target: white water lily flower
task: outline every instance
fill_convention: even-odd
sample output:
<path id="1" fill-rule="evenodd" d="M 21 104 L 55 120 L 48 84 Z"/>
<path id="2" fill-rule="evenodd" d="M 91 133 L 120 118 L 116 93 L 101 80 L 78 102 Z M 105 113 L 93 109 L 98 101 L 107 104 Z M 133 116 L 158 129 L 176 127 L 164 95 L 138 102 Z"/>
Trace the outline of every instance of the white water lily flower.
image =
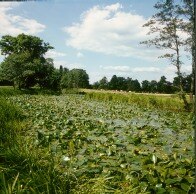
<path id="1" fill-rule="evenodd" d="M 122 168 L 126 168 L 126 164 L 120 164 L 121 169 Z"/>
<path id="2" fill-rule="evenodd" d="M 66 162 L 70 160 L 70 158 L 66 156 L 63 156 L 62 159 L 65 163 Z"/>
<path id="3" fill-rule="evenodd" d="M 67 164 L 70 159 L 70 158 L 66 156 L 62 156 L 62 160 L 61 163 L 63 166 L 67 165 Z"/>

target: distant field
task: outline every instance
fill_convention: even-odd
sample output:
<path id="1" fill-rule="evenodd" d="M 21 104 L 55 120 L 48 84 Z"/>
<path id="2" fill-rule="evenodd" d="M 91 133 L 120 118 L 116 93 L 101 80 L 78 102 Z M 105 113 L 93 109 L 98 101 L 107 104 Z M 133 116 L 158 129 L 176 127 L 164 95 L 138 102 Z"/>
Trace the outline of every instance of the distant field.
<path id="1" fill-rule="evenodd" d="M 167 94 L 153 93 L 142 93 L 130 92 L 132 91 L 128 92 L 124 91 L 110 90 L 101 90 L 87 89 L 80 89 L 80 90 L 88 93 L 89 92 L 97 92 L 106 93 L 110 93 L 125 94 L 134 94 L 143 95 L 158 96 L 163 96 L 168 97 L 177 96 L 174 94 Z"/>
<path id="2" fill-rule="evenodd" d="M 81 90 L 85 92 L 85 95 L 86 99 L 96 100 L 103 101 L 111 101 L 115 102 L 120 103 L 134 104 L 138 106 L 138 107 L 149 108 L 164 110 L 173 111 L 185 111 L 183 101 L 176 95 L 157 95 L 141 93 L 142 94 L 138 93 L 118 92 L 106 91 L 88 90 Z"/>

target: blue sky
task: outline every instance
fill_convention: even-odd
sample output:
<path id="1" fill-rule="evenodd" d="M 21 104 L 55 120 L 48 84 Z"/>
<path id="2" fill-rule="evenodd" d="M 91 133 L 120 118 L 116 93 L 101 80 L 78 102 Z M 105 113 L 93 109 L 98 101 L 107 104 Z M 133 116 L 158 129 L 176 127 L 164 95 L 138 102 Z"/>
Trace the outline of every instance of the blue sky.
<path id="1" fill-rule="evenodd" d="M 0 37 L 7 34 L 15 36 L 22 33 L 38 36 L 46 42 L 48 42 L 56 48 L 47 53 L 46 57 L 50 57 L 54 59 L 54 63 L 57 68 L 61 65 L 70 69 L 77 68 L 85 69 L 89 75 L 91 83 L 100 80 L 104 75 L 109 79 L 114 75 L 137 79 L 141 82 L 143 80 L 159 80 L 163 74 L 171 81 L 175 75 L 175 68 L 167 60 L 156 58 L 165 52 L 152 48 L 148 48 L 144 45 L 138 43 L 149 38 L 146 34 L 149 30 L 141 26 L 155 13 L 153 6 L 157 1 L 155 0 L 123 0 L 119 1 L 109 0 L 49 0 L 47 1 L 33 1 L 20 3 L 14 2 L 0 2 Z M 184 62 L 182 69 L 185 73 L 190 73 L 191 67 L 191 61 L 184 58 Z M 3 61 L 3 56 L 0 56 L 0 61 Z"/>

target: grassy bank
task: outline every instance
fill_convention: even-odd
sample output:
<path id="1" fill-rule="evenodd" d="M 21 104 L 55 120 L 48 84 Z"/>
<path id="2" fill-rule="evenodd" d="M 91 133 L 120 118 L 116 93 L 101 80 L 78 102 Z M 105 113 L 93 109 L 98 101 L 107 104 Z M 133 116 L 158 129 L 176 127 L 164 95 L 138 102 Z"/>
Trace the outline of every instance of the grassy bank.
<path id="1" fill-rule="evenodd" d="M 54 159 L 48 149 L 41 149 L 33 144 L 32 138 L 25 135 L 27 131 L 25 130 L 26 124 L 25 118 L 21 111 L 11 103 L 0 97 L 0 160 L 0 194 L 25 193 L 66 193 L 67 188 L 68 188 L 66 179 L 62 174 L 62 172 L 57 171 L 55 168 L 55 163 Z"/>
<path id="2" fill-rule="evenodd" d="M 110 101 L 117 102 L 121 103 L 134 104 L 140 107 L 147 108 L 154 108 L 163 110 L 176 111 L 184 111 L 184 107 L 183 102 L 177 97 L 179 96 L 159 96 L 151 95 L 131 94 L 124 94 L 101 92 L 87 92 L 85 96 L 86 99 L 91 99 L 103 101 Z"/>
<path id="3" fill-rule="evenodd" d="M 0 86 L 0 96 L 10 96 L 21 95 L 25 94 L 34 95 L 60 95 L 61 93 L 61 91 L 55 91 L 47 89 L 43 89 L 38 87 L 34 87 L 29 89 L 24 89 L 18 90 L 20 89 L 14 89 L 13 87 L 9 86 Z"/>

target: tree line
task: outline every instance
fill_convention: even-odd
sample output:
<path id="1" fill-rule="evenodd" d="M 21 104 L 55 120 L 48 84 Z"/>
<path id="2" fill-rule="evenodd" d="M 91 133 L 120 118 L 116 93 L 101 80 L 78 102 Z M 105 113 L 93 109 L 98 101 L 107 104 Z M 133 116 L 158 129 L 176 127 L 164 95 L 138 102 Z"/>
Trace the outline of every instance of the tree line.
<path id="1" fill-rule="evenodd" d="M 93 89 L 113 90 L 124 91 L 141 92 L 154 93 L 169 93 L 167 94 L 173 93 L 180 92 L 179 83 L 180 82 L 179 77 L 174 77 L 173 82 L 167 81 L 167 79 L 165 76 L 161 76 L 160 81 L 152 80 L 151 81 L 145 80 L 140 83 L 136 78 L 135 80 L 129 77 L 125 78 L 123 77 L 119 77 L 115 75 L 114 74 L 109 82 L 105 76 L 99 81 L 95 82 L 92 86 Z M 181 79 L 183 83 L 183 89 L 186 93 L 190 93 L 191 91 L 191 86 L 192 76 L 191 74 L 189 75 L 183 75 Z"/>
<path id="2" fill-rule="evenodd" d="M 180 85 L 182 82 L 183 91 L 190 93 L 191 91 L 191 86 L 192 74 L 188 75 L 181 75 L 174 78 L 173 82 L 167 81 L 166 77 L 162 76 L 159 81 L 153 80 L 151 81 L 145 80 L 140 83 L 137 79 L 135 80 L 129 77 L 126 78 L 113 75 L 110 81 L 105 77 L 91 85 L 89 83 L 89 76 L 84 69 L 70 69 L 66 68 L 61 65 L 59 69 L 55 68 L 54 65 L 53 59 L 44 57 L 46 52 L 50 49 L 54 48 L 48 43 L 46 43 L 38 37 L 24 34 L 21 34 L 16 37 L 8 36 L 10 35 L 3 36 L 0 42 L 1 53 L 6 57 L 0 66 L 0 85 L 12 85 L 16 88 L 20 89 L 24 88 L 28 89 L 36 85 L 42 88 L 48 89 L 59 90 L 66 88 L 91 88 L 96 89 L 115 90 L 132 91 L 136 92 L 167 93 L 172 93 L 181 91 Z"/>
<path id="3" fill-rule="evenodd" d="M 195 5 L 193 0 L 184 0 L 180 1 L 170 0 L 160 0 L 153 6 L 157 11 L 145 25 L 144 23 L 144 27 L 148 27 L 149 31 L 148 35 L 153 34 L 153 36 L 148 40 L 140 43 L 149 46 L 154 46 L 158 49 L 165 50 L 165 54 L 159 57 L 168 59 L 172 65 L 176 66 L 176 74 L 177 76 L 171 84 L 162 77 L 160 81 L 156 82 L 155 80 L 150 81 L 144 80 L 139 87 L 138 80 L 126 79 L 121 77 L 113 76 L 108 84 L 106 77 L 93 85 L 94 88 L 102 88 L 128 90 L 155 92 L 159 92 L 161 87 L 165 88 L 160 91 L 172 92 L 176 90 L 180 92 L 180 95 L 183 100 L 186 109 L 190 108 L 188 101 L 186 98 L 186 92 L 190 91 L 193 96 L 195 85 L 195 59 L 196 50 L 195 46 L 196 40 L 195 25 Z M 23 88 L 29 88 L 35 85 L 38 85 L 43 88 L 50 88 L 54 89 L 80 87 L 90 87 L 89 82 L 89 77 L 85 70 L 79 69 L 70 70 L 61 68 L 57 70 L 54 66 L 52 59 L 46 59 L 44 56 L 47 51 L 54 48 L 49 44 L 37 37 L 23 34 L 19 34 L 16 38 L 8 35 L 3 36 L 0 42 L 1 53 L 6 57 L 0 66 L 0 78 L 4 83 L 9 82 L 13 83 L 14 87 Z M 185 77 L 181 70 L 183 64 L 182 57 L 184 50 L 191 56 L 192 64 L 192 73 Z"/>
<path id="4" fill-rule="evenodd" d="M 59 69 L 54 67 L 53 59 L 49 58 L 44 58 L 47 51 L 54 48 L 48 43 L 46 43 L 38 37 L 24 34 L 19 34 L 16 38 L 9 35 L 2 36 L 0 41 L 0 45 L 1 53 L 6 57 L 0 65 L 0 85 L 12 85 L 16 88 L 21 89 L 23 88 L 28 89 L 36 85 L 42 88 L 46 89 L 59 90 L 63 88 L 89 88 L 89 77 L 85 70 L 81 69 L 74 69 L 70 70 L 62 67 L 61 65 Z"/>

